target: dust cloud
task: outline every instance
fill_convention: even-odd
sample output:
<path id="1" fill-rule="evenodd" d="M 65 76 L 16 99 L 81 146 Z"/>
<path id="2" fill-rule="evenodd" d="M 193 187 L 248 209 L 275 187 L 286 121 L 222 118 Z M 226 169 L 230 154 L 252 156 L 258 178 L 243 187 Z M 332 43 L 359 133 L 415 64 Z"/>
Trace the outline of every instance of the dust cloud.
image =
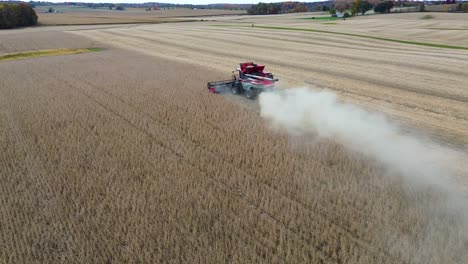
<path id="1" fill-rule="evenodd" d="M 390 121 L 381 114 L 369 112 L 354 105 L 339 102 L 335 94 L 329 91 L 299 88 L 282 90 L 272 93 L 262 93 L 259 99 L 261 110 L 261 116 L 269 121 L 272 127 L 276 129 L 285 129 L 292 135 L 312 134 L 324 139 L 331 139 L 351 150 L 365 155 L 381 163 L 387 171 L 401 175 L 410 182 L 444 188 L 454 184 L 451 174 L 451 168 L 456 165 L 449 157 L 452 151 L 434 143 L 424 137 L 406 132 L 396 123 Z"/>
<path id="2" fill-rule="evenodd" d="M 279 90 L 271 93 L 262 93 L 259 98 L 260 114 L 275 129 L 286 131 L 293 136 L 311 135 L 323 139 L 332 140 L 354 152 L 360 153 L 376 163 L 390 175 L 399 175 L 403 181 L 403 187 L 425 190 L 430 189 L 435 191 L 441 195 L 442 199 L 429 205 L 430 208 L 425 208 L 426 213 L 430 215 L 427 219 L 431 222 L 436 222 L 438 218 L 453 219 L 459 224 L 461 235 L 468 242 L 468 199 L 466 193 L 457 187 L 457 182 L 453 176 L 453 168 L 457 166 L 456 158 L 452 155 L 455 151 L 434 143 L 429 139 L 414 133 L 408 133 L 398 124 L 387 119 L 384 115 L 367 111 L 355 105 L 340 102 L 335 93 L 324 90 L 301 88 Z M 440 247 L 442 242 L 433 240 L 429 232 L 421 237 L 421 248 L 407 247 L 414 255 L 417 251 L 422 256 L 435 245 Z M 396 234 L 395 230 L 387 232 Z"/>

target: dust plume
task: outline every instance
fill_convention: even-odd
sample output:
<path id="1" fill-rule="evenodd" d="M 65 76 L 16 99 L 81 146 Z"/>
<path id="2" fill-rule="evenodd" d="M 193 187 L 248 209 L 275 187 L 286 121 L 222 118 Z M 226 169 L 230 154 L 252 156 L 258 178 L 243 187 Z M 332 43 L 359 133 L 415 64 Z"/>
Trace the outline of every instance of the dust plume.
<path id="1" fill-rule="evenodd" d="M 329 91 L 300 88 L 283 90 L 273 93 L 262 93 L 259 99 L 261 110 L 261 116 L 269 121 L 274 128 L 285 129 L 292 135 L 314 134 L 322 138 L 331 139 L 352 150 L 363 154 L 381 163 L 388 171 L 401 175 L 406 179 L 414 183 L 422 183 L 437 186 L 446 186 L 452 179 L 450 175 L 451 161 L 447 157 L 451 151 L 427 140 L 404 132 L 398 124 L 390 122 L 382 114 L 372 113 L 353 105 L 339 102 L 335 94 Z"/>
<path id="2" fill-rule="evenodd" d="M 409 240 L 406 231 L 397 229 L 391 226 L 382 229 L 379 236 L 384 237 L 392 251 L 398 254 L 404 252 L 416 262 L 422 262 L 425 256 L 432 254 L 439 255 L 434 249 L 444 248 L 444 240 L 433 235 L 448 227 L 440 223 L 457 223 L 449 225 L 460 227 L 459 234 L 467 244 L 468 234 L 468 210 L 466 194 L 459 189 L 454 178 L 453 168 L 457 166 L 454 151 L 439 145 L 426 138 L 406 132 L 396 123 L 390 121 L 381 114 L 372 113 L 356 106 L 338 101 L 335 94 L 329 91 L 299 88 L 282 90 L 271 93 L 262 93 L 259 99 L 261 116 L 266 119 L 273 128 L 283 130 L 294 136 L 311 135 L 316 138 L 332 140 L 354 152 L 360 153 L 379 164 L 389 175 L 400 175 L 405 184 L 401 187 L 409 187 L 413 190 L 434 190 L 440 195 L 440 199 L 430 201 L 422 199 L 414 203 L 407 199 L 408 212 L 401 215 L 413 216 L 419 211 L 418 218 L 425 223 L 425 232 L 418 235 L 418 239 Z"/>

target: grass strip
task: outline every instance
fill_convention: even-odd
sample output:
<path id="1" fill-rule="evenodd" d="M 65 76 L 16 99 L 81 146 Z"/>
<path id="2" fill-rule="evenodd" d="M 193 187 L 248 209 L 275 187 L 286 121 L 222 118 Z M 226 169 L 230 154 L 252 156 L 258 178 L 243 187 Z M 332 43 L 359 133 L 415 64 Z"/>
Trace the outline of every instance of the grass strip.
<path id="1" fill-rule="evenodd" d="M 427 14 L 429 15 L 426 15 L 420 18 L 421 19 L 431 19 L 436 18 L 434 16 Z"/>
<path id="2" fill-rule="evenodd" d="M 30 51 L 15 53 L 4 54 L 0 54 L 0 61 L 6 61 L 22 59 L 36 57 L 54 56 L 63 55 L 76 54 L 88 52 L 97 52 L 102 50 L 102 48 L 93 47 L 95 48 L 91 48 L 69 49 L 53 49 L 34 51 Z"/>
<path id="3" fill-rule="evenodd" d="M 468 30 L 468 28 L 427 28 L 425 29 L 436 30 L 463 30 L 461 31 L 465 30 Z"/>
<path id="4" fill-rule="evenodd" d="M 468 47 L 464 46 L 458 46 L 441 44 L 421 42 L 401 40 L 389 38 L 380 37 L 364 35 L 357 34 L 332 31 L 312 29 L 298 28 L 283 27 L 273 26 L 262 26 L 256 25 L 253 27 L 257 28 L 283 30 L 299 31 L 312 32 L 339 35 L 357 37 L 371 39 L 391 42 L 405 44 L 423 46 L 440 48 L 451 49 L 464 50 L 468 50 Z M 235 26 L 228 25 L 225 27 L 233 27 Z M 215 25 L 222 27 L 224 25 Z M 246 27 L 244 26 L 236 26 L 239 27 Z"/>
<path id="5" fill-rule="evenodd" d="M 211 25 L 209 26 L 216 27 L 232 27 L 236 28 L 241 27 L 247 27 L 243 25 L 241 26 L 237 24 L 238 25 L 230 24 L 226 24 L 224 25 Z M 239 22 L 243 24 L 247 24 L 250 25 L 255 23 L 243 22 Z"/>

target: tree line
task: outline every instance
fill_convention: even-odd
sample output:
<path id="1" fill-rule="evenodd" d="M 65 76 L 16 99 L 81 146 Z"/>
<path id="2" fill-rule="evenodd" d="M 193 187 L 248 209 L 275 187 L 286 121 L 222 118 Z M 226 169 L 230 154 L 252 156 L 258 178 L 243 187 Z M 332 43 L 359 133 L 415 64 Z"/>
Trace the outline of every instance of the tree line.
<path id="1" fill-rule="evenodd" d="M 253 15 L 279 14 L 284 13 L 292 13 L 314 11 L 328 11 L 333 4 L 333 1 L 324 1 L 320 2 L 313 2 L 309 3 L 301 2 L 289 2 L 269 3 L 265 3 L 261 2 L 255 5 L 250 6 L 247 10 L 248 14 Z"/>
<path id="2" fill-rule="evenodd" d="M 336 0 L 334 6 L 335 10 L 345 14 L 349 11 L 348 16 L 351 15 L 353 16 L 359 14 L 364 15 L 368 11 L 373 9 L 376 13 L 390 12 L 394 5 L 393 1 L 369 0 Z M 334 10 L 330 11 L 333 12 Z"/>
<path id="3" fill-rule="evenodd" d="M 149 2 L 143 3 L 120 3 L 118 4 L 124 8 L 143 8 L 147 9 L 152 8 L 168 9 L 177 8 L 186 8 L 209 9 L 213 9 L 236 10 L 243 10 L 248 8 L 251 4 L 173 4 L 169 3 Z M 101 9 L 108 8 L 115 5 L 110 3 L 100 3 L 78 2 L 67 2 L 59 3 L 55 2 L 37 1 L 28 2 L 34 6 L 61 6 L 65 5 L 78 6 L 86 7 L 96 9 Z M 132 2 L 130 1 L 123 1 L 126 2 Z"/>
<path id="4" fill-rule="evenodd" d="M 29 4 L 23 3 L 18 3 L 10 4 L 4 3 L 6 4 L 0 4 L 0 29 L 7 29 L 16 27 L 20 27 L 36 25 L 38 18 L 34 9 Z"/>
<path id="5" fill-rule="evenodd" d="M 390 13 L 395 6 L 412 6 L 419 5 L 421 13 L 424 9 L 424 3 L 418 3 L 411 1 L 404 0 L 400 1 L 384 0 L 334 0 L 332 1 L 326 1 L 309 3 L 305 2 L 288 2 L 266 3 L 261 2 L 252 6 L 247 9 L 248 14 L 253 15 L 261 15 L 276 14 L 315 11 L 329 11 L 333 16 L 338 11 L 344 15 L 344 17 L 354 16 L 359 14 L 364 15 L 367 11 L 372 10 L 376 13 Z M 468 3 L 464 4 L 460 2 L 455 11 L 462 12 L 468 12 Z M 455 4 L 457 0 L 442 0 L 444 1 L 432 2 L 435 4 Z"/>
<path id="6" fill-rule="evenodd" d="M 334 1 L 328 1 L 311 3 L 297 2 L 262 3 L 261 2 L 247 9 L 248 14 L 253 15 L 262 15 L 273 14 L 290 13 L 314 11 L 330 11 L 335 14 L 335 10 L 342 12 L 346 10 L 350 11 L 352 15 L 362 14 L 363 15 L 374 7 L 374 11 L 380 13 L 389 12 L 394 6 L 392 1 L 370 0 L 336 0 Z"/>

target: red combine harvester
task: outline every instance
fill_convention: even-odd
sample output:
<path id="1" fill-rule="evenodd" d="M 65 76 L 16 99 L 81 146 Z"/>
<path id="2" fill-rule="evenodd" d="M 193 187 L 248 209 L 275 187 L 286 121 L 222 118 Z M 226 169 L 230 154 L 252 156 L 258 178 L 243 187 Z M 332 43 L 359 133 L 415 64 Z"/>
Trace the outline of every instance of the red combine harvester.
<path id="1" fill-rule="evenodd" d="M 272 74 L 264 71 L 265 65 L 257 65 L 252 62 L 240 63 L 240 67 L 233 71 L 232 79 L 228 80 L 208 82 L 207 86 L 208 90 L 212 93 L 218 93 L 223 92 L 227 89 L 230 89 L 233 94 L 240 94 L 244 93 L 248 99 L 253 99 L 257 97 L 259 93 L 266 91 L 271 91 L 274 87 L 275 83 L 279 80 L 274 78 Z"/>

